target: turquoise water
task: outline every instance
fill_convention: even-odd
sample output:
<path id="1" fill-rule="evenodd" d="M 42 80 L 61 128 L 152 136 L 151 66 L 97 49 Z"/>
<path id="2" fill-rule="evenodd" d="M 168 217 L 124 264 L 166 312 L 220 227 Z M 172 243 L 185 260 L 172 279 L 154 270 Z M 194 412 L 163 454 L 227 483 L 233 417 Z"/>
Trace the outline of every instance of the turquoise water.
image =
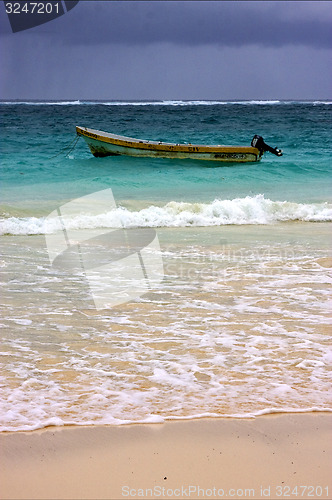
<path id="1" fill-rule="evenodd" d="M 330 364 L 332 359 L 330 327 L 331 247 L 332 198 L 331 181 L 332 155 L 331 102 L 283 102 L 277 101 L 207 102 L 101 103 L 80 101 L 63 103 L 1 103 L 1 182 L 2 285 L 1 399 L 0 430 L 29 430 L 52 425 L 86 425 L 161 422 L 167 419 L 228 416 L 251 417 L 267 412 L 331 410 Z M 162 259 L 163 273 L 145 293 L 135 293 L 135 282 L 131 280 L 128 300 L 113 306 L 97 307 L 96 297 L 109 277 L 105 269 L 101 273 L 90 266 L 84 271 L 54 266 L 50 255 L 95 237 L 114 229 L 146 228 L 146 235 L 159 241 L 144 254 L 146 280 L 156 256 Z M 113 133 L 152 140 L 209 144 L 249 145 L 254 134 L 260 134 L 269 145 L 283 149 L 281 158 L 266 153 L 260 163 L 217 166 L 198 161 L 119 157 L 94 158 L 82 138 L 73 149 L 76 124 Z M 100 238 L 94 261 L 110 258 L 112 248 Z M 91 209 L 74 200 L 96 193 Z M 121 273 L 114 291 L 120 296 L 128 281 Z M 66 241 L 61 235 L 60 214 L 67 230 Z M 111 278 L 122 268 L 119 259 L 112 269 Z M 133 263 L 129 275 L 143 268 Z"/>
<path id="2" fill-rule="evenodd" d="M 216 199 L 232 199 L 261 194 L 274 201 L 290 201 L 300 203 L 319 203 L 331 200 L 331 106 L 327 103 L 257 103 L 192 104 L 114 105 L 110 104 L 1 104 L 1 115 L 3 203 L 16 207 L 24 200 L 40 201 L 41 212 L 45 201 L 56 203 L 111 186 L 116 200 L 139 200 L 162 204 L 169 201 L 210 202 Z M 268 144 L 282 148 L 285 156 L 279 158 L 267 153 L 261 163 L 227 167 L 209 167 L 203 162 L 160 159 L 113 157 L 99 159 L 93 158 L 82 138 L 68 158 L 59 152 L 68 146 L 75 137 L 75 124 L 135 137 L 175 142 L 193 142 L 211 144 L 249 145 L 254 134 L 262 135 Z"/>

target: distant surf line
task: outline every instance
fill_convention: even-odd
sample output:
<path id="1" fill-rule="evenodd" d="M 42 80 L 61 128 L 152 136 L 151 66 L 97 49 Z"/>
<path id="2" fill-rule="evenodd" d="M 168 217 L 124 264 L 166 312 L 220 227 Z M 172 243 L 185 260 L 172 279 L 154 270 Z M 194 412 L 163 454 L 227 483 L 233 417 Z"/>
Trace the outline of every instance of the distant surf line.
<path id="1" fill-rule="evenodd" d="M 50 101 L 42 100 L 26 100 L 22 101 L 14 100 L 0 100 L 0 105 L 55 105 L 59 106 L 74 105 L 95 105 L 118 106 L 198 106 L 202 105 L 206 106 L 227 105 L 328 105 L 332 104 L 332 101 L 324 100 L 296 101 L 294 100 L 228 100 L 224 101 L 220 100 L 151 100 L 147 101 L 111 100 L 54 100 Z"/>

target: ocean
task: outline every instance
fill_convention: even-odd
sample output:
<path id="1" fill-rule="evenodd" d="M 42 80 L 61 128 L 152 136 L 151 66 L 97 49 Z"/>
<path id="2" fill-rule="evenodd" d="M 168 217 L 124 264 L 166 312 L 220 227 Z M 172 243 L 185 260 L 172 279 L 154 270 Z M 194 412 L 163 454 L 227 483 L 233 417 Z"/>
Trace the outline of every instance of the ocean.
<path id="1" fill-rule="evenodd" d="M 206 417 L 250 417 L 277 412 L 331 411 L 331 280 L 332 162 L 331 101 L 275 101 L 45 102 L 1 102 L 1 271 L 2 305 L 0 430 L 5 431 L 26 431 L 54 425 L 113 425 Z M 254 134 L 262 135 L 267 144 L 284 150 L 282 158 L 266 153 L 260 163 L 232 164 L 187 160 L 118 157 L 94 158 L 82 138 L 75 143 L 75 125 L 138 138 L 179 143 L 249 145 Z M 79 248 L 79 265 L 73 252 Z"/>

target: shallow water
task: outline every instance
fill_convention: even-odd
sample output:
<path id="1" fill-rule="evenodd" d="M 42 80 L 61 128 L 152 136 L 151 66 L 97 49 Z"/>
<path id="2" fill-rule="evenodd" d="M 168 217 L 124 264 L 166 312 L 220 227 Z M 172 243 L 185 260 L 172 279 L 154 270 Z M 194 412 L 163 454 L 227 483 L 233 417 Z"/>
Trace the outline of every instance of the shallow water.
<path id="1" fill-rule="evenodd" d="M 201 415 L 251 416 L 266 412 L 330 408 L 330 293 L 332 257 L 328 258 L 331 241 L 329 224 L 300 223 L 293 227 L 260 226 L 254 233 L 249 227 L 236 227 L 157 230 L 164 262 L 164 279 L 157 288 L 131 302 L 108 309 L 96 310 L 83 275 L 69 275 L 51 268 L 42 236 L 7 237 L 5 245 L 6 263 L 2 274 L 5 281 L 3 293 L 4 301 L 2 353 L 4 357 L 2 428 L 6 430 L 30 429 L 52 424 L 118 423 L 173 418 L 190 418 Z"/>
<path id="2" fill-rule="evenodd" d="M 55 424 L 116 424 L 203 416 L 250 416 L 277 411 L 327 410 L 331 409 L 330 370 L 332 358 L 330 328 L 331 242 L 330 155 L 329 105 L 320 103 L 285 103 L 129 105 L 107 106 L 101 104 L 49 105 L 2 105 L 7 142 L 4 147 L 2 246 L 2 311 L 1 430 L 29 430 Z M 94 283 L 107 277 L 95 268 L 63 267 L 51 264 L 49 243 L 59 230 L 57 213 L 47 216 L 60 206 L 69 241 L 92 241 L 92 236 L 143 227 L 156 236 L 159 244 L 148 255 L 150 262 L 155 252 L 162 259 L 162 275 L 148 291 L 115 306 L 96 308 Z M 269 137 L 286 152 L 282 158 L 266 156 L 259 165 L 208 168 L 189 162 L 127 158 L 94 159 L 82 141 L 69 158 L 48 159 L 72 139 L 72 126 L 81 124 L 129 135 L 171 140 L 179 136 L 214 142 L 218 126 L 225 134 L 225 142 L 243 142 L 245 128 L 250 136 L 253 123 L 260 123 L 267 143 Z M 73 211 L 65 219 L 63 203 L 104 189 L 112 189 L 102 212 L 85 205 L 86 211 Z M 105 259 L 113 249 L 98 242 L 95 259 Z M 129 287 L 136 287 L 132 276 L 120 276 L 119 291 L 125 280 Z"/>

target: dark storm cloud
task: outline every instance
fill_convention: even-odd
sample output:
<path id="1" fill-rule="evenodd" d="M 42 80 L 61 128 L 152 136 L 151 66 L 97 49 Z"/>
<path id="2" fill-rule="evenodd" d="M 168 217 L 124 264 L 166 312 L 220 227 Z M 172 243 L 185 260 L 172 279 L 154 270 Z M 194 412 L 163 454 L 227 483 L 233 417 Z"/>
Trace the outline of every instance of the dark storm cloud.
<path id="1" fill-rule="evenodd" d="M 239 47 L 251 44 L 258 44 L 267 47 L 279 47 L 287 45 L 303 45 L 319 48 L 332 48 L 332 3 L 321 1 L 209 1 L 205 0 L 193 1 L 153 1 L 132 1 L 122 0 L 114 1 L 80 0 L 77 6 L 69 13 L 41 27 L 34 28 L 26 33 L 46 34 L 70 44 L 87 44 L 118 43 L 130 45 L 144 45 L 161 42 L 167 42 L 190 46 L 212 44 L 228 47 Z M 1 32 L 5 34 L 11 32 L 8 20 L 4 11 L 4 5 L 1 1 Z"/>
<path id="2" fill-rule="evenodd" d="M 202 99 L 326 99 L 331 97 L 331 48 L 332 2 L 308 1 L 200 1 L 92 1 L 80 0 L 74 9 L 55 20 L 25 31 L 12 34 L 3 4 L 0 0 L 1 50 L 0 93 L 3 99 L 102 99 L 106 100 L 177 99 L 197 100 Z"/>
<path id="3" fill-rule="evenodd" d="M 320 48 L 332 47 L 331 16 L 325 16 L 329 9 L 325 2 L 308 2 L 306 14 L 298 16 L 296 10 L 301 11 L 307 2 L 265 2 L 183 1 L 113 1 L 103 2 L 82 0 L 69 17 L 64 15 L 63 21 L 67 26 L 65 38 L 68 43 L 92 44 L 96 43 L 147 44 L 161 42 L 169 42 L 182 45 L 191 45 L 214 44 L 231 47 L 238 47 L 250 44 L 258 44 L 270 47 L 278 47 L 288 45 L 304 45 Z M 308 7 L 317 4 L 311 12 Z"/>

